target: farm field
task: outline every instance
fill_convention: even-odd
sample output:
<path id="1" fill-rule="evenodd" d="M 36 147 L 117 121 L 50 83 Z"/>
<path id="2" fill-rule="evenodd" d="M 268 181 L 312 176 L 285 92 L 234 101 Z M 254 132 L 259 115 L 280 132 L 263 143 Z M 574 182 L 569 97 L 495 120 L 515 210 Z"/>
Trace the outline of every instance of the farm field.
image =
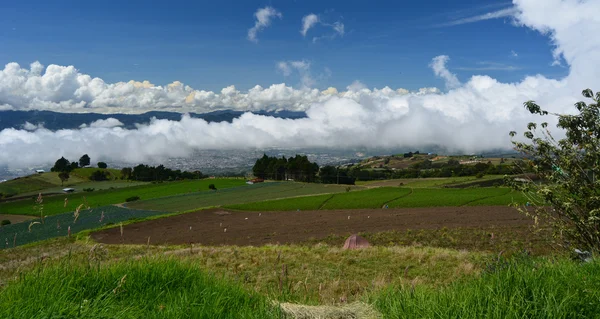
<path id="1" fill-rule="evenodd" d="M 385 186 L 394 187 L 399 186 L 415 188 L 428 188 L 433 187 L 456 186 L 473 182 L 494 181 L 502 182 L 503 178 L 503 175 L 486 175 L 480 178 L 473 176 L 451 177 L 447 178 L 419 178 L 397 179 L 378 181 L 356 181 L 357 185 L 372 187 L 387 187 Z"/>
<path id="2" fill-rule="evenodd" d="M 55 196 L 48 196 L 43 199 L 43 210 L 45 215 L 52 215 L 74 211 L 76 207 L 85 202 L 92 208 L 114 204 L 124 203 L 127 198 L 134 196 L 138 196 L 142 199 L 149 199 L 173 195 L 197 192 L 198 193 L 211 193 L 208 189 L 208 184 L 215 184 L 218 189 L 223 189 L 233 187 L 245 187 L 245 182 L 241 179 L 205 179 L 201 180 L 194 180 L 170 182 L 143 185 L 118 189 L 111 189 L 87 193 L 81 192 L 70 194 L 63 194 Z M 15 214 L 39 216 L 39 211 L 34 209 L 35 198 L 0 203 L 0 214 Z M 65 198 L 69 200 L 65 207 Z"/>
<path id="3" fill-rule="evenodd" d="M 446 207 L 426 208 L 331 210 L 326 211 L 250 212 L 231 211 L 217 208 L 136 223 L 124 226 L 124 234 L 121 238 L 119 228 L 106 229 L 92 234 L 92 238 L 98 242 L 110 244 L 146 244 L 149 236 L 153 244 L 187 244 L 191 243 L 208 246 L 231 245 L 243 246 L 247 245 L 286 244 L 297 244 L 325 238 L 334 235 L 339 235 L 342 242 L 345 236 L 355 233 L 374 233 L 392 231 L 402 231 L 423 229 L 458 228 L 476 229 L 481 228 L 525 227 L 532 225 L 532 221 L 512 208 L 499 206 L 487 207 Z"/>
<path id="4" fill-rule="evenodd" d="M 461 189 L 439 188 L 417 188 L 413 189 L 403 188 L 382 187 L 368 190 L 346 192 L 327 196 L 309 196 L 292 199 L 282 199 L 234 205 L 225 205 L 226 208 L 247 211 L 272 211 L 276 210 L 287 211 L 314 209 L 328 210 L 337 209 L 380 208 L 387 204 L 389 208 L 396 208 L 403 207 L 407 208 L 422 207 L 481 206 L 506 206 L 514 202 L 522 205 L 527 201 L 522 194 L 514 192 L 507 188 L 473 188 Z"/>
<path id="5" fill-rule="evenodd" d="M 104 206 L 86 210 L 81 210 L 78 218 L 76 219 L 73 213 L 65 213 L 46 217 L 43 222 L 39 218 L 23 222 L 6 225 L 0 228 L 0 250 L 7 248 L 11 248 L 57 237 L 65 237 L 72 236 L 81 231 L 94 229 L 109 225 L 115 225 L 118 223 L 165 214 L 164 212 L 154 211 L 147 211 L 127 209 L 115 206 Z"/>
<path id="6" fill-rule="evenodd" d="M 219 190 L 215 192 L 205 192 L 153 199 L 130 203 L 126 206 L 137 209 L 149 209 L 173 212 L 184 211 L 202 208 L 225 205 L 231 205 L 275 199 L 302 196 L 345 192 L 347 185 L 310 184 L 291 182 L 270 182 L 245 186 L 243 187 Z M 360 189 L 357 187 L 351 187 L 354 189 Z"/>

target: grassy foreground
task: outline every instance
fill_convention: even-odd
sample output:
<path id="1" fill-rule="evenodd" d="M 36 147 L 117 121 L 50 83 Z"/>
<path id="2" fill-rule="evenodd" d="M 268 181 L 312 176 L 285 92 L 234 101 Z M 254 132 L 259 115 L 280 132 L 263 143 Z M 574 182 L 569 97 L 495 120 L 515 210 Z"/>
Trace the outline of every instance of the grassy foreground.
<path id="1" fill-rule="evenodd" d="M 600 314 L 600 290 L 598 284 L 600 280 L 600 262 L 579 264 L 566 260 L 523 259 L 494 265 L 495 268 L 479 277 L 457 282 L 443 289 L 433 289 L 422 286 L 417 287 L 409 285 L 391 287 L 375 298 L 376 307 L 388 318 L 566 318 L 598 318 Z"/>
<path id="2" fill-rule="evenodd" d="M 206 274 L 192 263 L 166 259 L 150 261 L 146 260 L 122 262 L 108 265 L 92 264 L 85 265 L 72 263 L 66 258 L 61 264 L 49 267 L 40 266 L 34 271 L 21 275 L 18 279 L 0 291 L 0 318 L 278 318 L 278 310 L 263 297 L 245 290 L 241 287 L 225 279 Z"/>

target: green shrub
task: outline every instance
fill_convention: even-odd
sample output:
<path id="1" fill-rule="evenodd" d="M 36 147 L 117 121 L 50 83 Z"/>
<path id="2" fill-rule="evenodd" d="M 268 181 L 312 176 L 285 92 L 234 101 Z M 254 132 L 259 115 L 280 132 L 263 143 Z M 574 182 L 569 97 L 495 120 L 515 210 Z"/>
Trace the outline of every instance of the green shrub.
<path id="1" fill-rule="evenodd" d="M 217 190 L 216 186 L 214 185 L 216 184 L 209 184 L 208 188 L 211 190 Z"/>
<path id="2" fill-rule="evenodd" d="M 92 192 L 96 189 L 94 188 L 83 188 L 83 191 L 86 192 Z"/>
<path id="3" fill-rule="evenodd" d="M 138 196 L 131 196 L 133 197 L 128 197 L 126 200 L 126 202 L 131 202 L 135 201 L 140 200 L 140 197 Z"/>
<path id="4" fill-rule="evenodd" d="M 3 226 L 11 224 L 10 220 L 4 219 L 6 220 L 2 220 L 0 223 L 0 226 Z"/>

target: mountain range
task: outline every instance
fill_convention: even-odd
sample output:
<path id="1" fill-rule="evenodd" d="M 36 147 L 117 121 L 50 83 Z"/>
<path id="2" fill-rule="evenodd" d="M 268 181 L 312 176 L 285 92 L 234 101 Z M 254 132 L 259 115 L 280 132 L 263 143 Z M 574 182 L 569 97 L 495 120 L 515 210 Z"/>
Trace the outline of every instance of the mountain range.
<path id="1" fill-rule="evenodd" d="M 45 128 L 53 131 L 63 129 L 77 129 L 83 124 L 89 124 L 98 120 L 104 120 L 110 118 L 115 118 L 124 124 L 123 127 L 129 129 L 134 129 L 136 124 L 144 124 L 149 123 L 152 118 L 177 121 L 181 119 L 182 113 L 172 112 L 153 111 L 141 114 L 110 114 L 88 113 L 63 113 L 48 111 L 20 111 L 8 110 L 6 111 L 0 111 L 0 131 L 7 128 L 22 129 L 27 122 L 37 126 L 41 124 Z M 203 119 L 209 122 L 231 122 L 236 118 L 240 117 L 245 112 L 232 110 L 223 110 L 206 113 L 189 113 L 190 117 Z M 283 118 L 289 118 L 291 119 L 307 117 L 304 112 L 283 111 L 273 112 L 259 111 L 261 112 L 252 112 L 255 114 Z"/>

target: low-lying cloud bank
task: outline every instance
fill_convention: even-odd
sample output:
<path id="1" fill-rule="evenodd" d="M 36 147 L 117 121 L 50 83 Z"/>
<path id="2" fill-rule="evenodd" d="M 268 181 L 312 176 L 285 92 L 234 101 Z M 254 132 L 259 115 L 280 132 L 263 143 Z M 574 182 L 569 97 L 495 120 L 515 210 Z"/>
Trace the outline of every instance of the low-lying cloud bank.
<path id="1" fill-rule="evenodd" d="M 323 91 L 312 89 L 296 89 L 280 84 L 265 88 L 258 86 L 244 93 L 230 86 L 219 93 L 195 90 L 178 82 L 162 87 L 145 82 L 135 82 L 108 84 L 100 79 L 78 73 L 74 67 L 49 66 L 45 69 L 38 63 L 33 63 L 28 71 L 15 63 L 8 64 L 0 74 L 0 109 L 48 109 L 57 111 L 138 112 L 157 109 L 202 112 L 225 108 L 250 111 L 285 109 L 306 112 L 307 118 L 292 120 L 261 116 L 248 113 L 230 123 L 211 123 L 185 116 L 179 121 L 155 120 L 134 130 L 123 129 L 114 121 L 103 122 L 76 130 L 60 130 L 55 132 L 29 125 L 27 130 L 6 129 L 0 132 L 0 165 L 19 167 L 47 164 L 62 156 L 74 159 L 86 152 L 94 158 L 135 163 L 166 156 L 188 156 L 196 149 L 211 149 L 325 147 L 340 148 L 365 147 L 416 148 L 425 144 L 445 146 L 449 151 L 476 152 L 510 147 L 508 132 L 512 130 L 522 131 L 528 121 L 536 120 L 521 107 L 524 101 L 535 100 L 547 109 L 557 112 L 573 112 L 572 104 L 581 99 L 580 91 L 596 84 L 600 75 L 600 23 L 600 2 L 573 0 L 515 0 L 515 24 L 535 30 L 547 35 L 553 43 L 556 62 L 566 63 L 570 70 L 569 76 L 559 80 L 549 79 L 539 75 L 529 76 L 517 83 L 502 83 L 486 75 L 473 76 L 463 84 L 446 67 L 449 58 L 445 56 L 433 57 L 431 66 L 435 74 L 445 80 L 450 91 L 443 93 L 436 89 L 423 89 L 418 92 L 387 88 L 369 90 L 355 83 L 340 93 L 334 87 Z"/>

